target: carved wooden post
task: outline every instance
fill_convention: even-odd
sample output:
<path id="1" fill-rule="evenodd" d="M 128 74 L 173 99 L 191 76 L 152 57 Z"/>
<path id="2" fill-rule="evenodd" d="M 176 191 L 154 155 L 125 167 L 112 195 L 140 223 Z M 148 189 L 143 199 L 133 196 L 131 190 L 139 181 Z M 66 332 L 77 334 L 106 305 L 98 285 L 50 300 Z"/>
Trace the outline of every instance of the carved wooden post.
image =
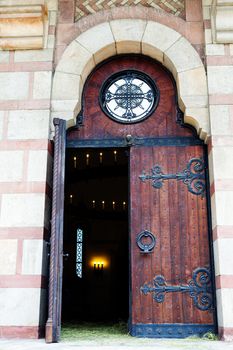
<path id="1" fill-rule="evenodd" d="M 60 336 L 61 320 L 61 308 L 62 286 L 63 251 L 63 224 L 64 202 L 64 185 L 65 163 L 66 124 L 65 120 L 55 118 L 54 121 L 55 130 L 54 147 L 53 186 L 52 209 L 51 232 L 50 260 L 49 277 L 49 303 L 48 319 L 46 325 L 46 343 L 58 342 Z"/>

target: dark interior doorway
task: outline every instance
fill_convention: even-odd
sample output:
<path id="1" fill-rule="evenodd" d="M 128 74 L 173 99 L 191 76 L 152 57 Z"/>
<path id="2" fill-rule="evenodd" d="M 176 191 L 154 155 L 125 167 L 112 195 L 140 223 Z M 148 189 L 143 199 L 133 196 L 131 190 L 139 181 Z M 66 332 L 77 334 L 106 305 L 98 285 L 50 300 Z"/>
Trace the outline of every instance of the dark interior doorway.
<path id="1" fill-rule="evenodd" d="M 68 148 L 66 156 L 64 235 L 64 255 L 62 310 L 62 322 L 111 322 L 127 321 L 129 316 L 129 266 L 128 201 L 128 160 L 127 149 L 121 148 L 87 149 Z"/>

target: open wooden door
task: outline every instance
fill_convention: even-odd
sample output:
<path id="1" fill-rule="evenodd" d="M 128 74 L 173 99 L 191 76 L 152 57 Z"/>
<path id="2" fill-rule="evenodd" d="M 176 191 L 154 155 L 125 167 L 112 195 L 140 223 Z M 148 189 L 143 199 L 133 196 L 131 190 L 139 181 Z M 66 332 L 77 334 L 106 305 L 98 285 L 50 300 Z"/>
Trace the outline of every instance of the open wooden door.
<path id="1" fill-rule="evenodd" d="M 63 255 L 63 226 L 64 204 L 64 182 L 65 166 L 66 132 L 66 124 L 65 120 L 56 118 L 54 121 L 55 130 L 54 145 L 54 156 L 53 179 L 52 217 L 51 224 L 50 254 L 49 281 L 48 319 L 46 325 L 46 343 L 58 342 L 60 336 L 61 322 L 61 307 L 62 285 Z"/>
<path id="2" fill-rule="evenodd" d="M 178 140 L 174 138 L 169 140 L 159 140 L 165 145 L 146 147 L 132 147 L 130 151 L 131 242 L 132 313 L 130 331 L 132 335 L 144 337 L 186 337 L 194 334 L 202 335 L 209 331 L 214 332 L 214 299 L 212 290 L 208 227 L 207 198 L 206 167 L 204 149 L 203 145 L 187 145 L 185 138 L 179 141 L 179 146 L 175 146 Z"/>
<path id="3" fill-rule="evenodd" d="M 147 57 L 139 55 L 120 55 L 100 64 L 87 79 L 83 92 L 81 112 L 77 119 L 77 125 L 67 132 L 67 147 L 75 148 L 129 147 L 130 153 L 130 242 L 131 278 L 130 315 L 129 326 L 132 335 L 150 337 L 184 337 L 196 334 L 200 335 L 215 330 L 215 304 L 211 278 L 213 274 L 211 245 L 208 185 L 206 147 L 193 128 L 184 124 L 182 112 L 178 108 L 175 82 L 170 73 L 158 63 Z M 53 331 L 48 327 L 48 340 L 57 341 L 59 334 L 58 318 L 60 307 L 60 294 L 54 293 L 60 288 L 56 281 L 54 286 L 54 273 L 51 259 L 50 309 L 48 326 L 53 327 Z M 53 208 L 53 226 L 56 222 L 54 212 L 58 209 Z M 62 249 L 57 246 L 52 242 L 51 249 Z M 63 201 L 63 195 L 59 194 L 59 199 Z M 60 145 L 63 156 L 65 150 Z M 56 297 L 58 301 L 58 310 L 56 306 Z M 57 269 L 57 261 L 54 268 Z"/>

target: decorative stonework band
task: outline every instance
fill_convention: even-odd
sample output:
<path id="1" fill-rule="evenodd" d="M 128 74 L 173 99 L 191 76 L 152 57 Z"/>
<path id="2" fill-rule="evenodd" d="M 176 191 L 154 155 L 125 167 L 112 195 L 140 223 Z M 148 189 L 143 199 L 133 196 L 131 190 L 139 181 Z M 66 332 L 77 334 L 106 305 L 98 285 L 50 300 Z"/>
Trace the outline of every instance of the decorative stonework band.
<path id="1" fill-rule="evenodd" d="M 81 18 L 99 11 L 117 7 L 122 6 L 133 6 L 137 5 L 164 10 L 166 12 L 183 18 L 184 16 L 185 1 L 183 0 L 125 0 L 99 0 L 101 1 L 90 0 L 82 1 L 76 0 L 75 22 Z"/>

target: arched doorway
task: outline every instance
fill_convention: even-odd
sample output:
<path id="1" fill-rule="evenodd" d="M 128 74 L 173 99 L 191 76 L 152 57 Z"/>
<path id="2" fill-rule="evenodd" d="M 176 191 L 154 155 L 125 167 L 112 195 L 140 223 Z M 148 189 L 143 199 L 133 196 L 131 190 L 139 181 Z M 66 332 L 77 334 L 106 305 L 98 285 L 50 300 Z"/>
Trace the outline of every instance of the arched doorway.
<path id="1" fill-rule="evenodd" d="M 74 159 L 73 151 L 88 154 L 87 149 L 98 149 L 99 155 L 104 153 L 104 149 L 110 150 L 123 148 L 127 149 L 129 157 L 129 259 L 130 263 L 129 278 L 130 282 L 129 301 L 129 330 L 132 335 L 152 337 L 181 337 L 215 331 L 215 304 L 212 280 L 212 258 L 210 232 L 207 159 L 205 145 L 197 136 L 195 130 L 183 124 L 183 117 L 177 105 L 176 89 L 172 76 L 159 64 L 144 56 L 136 55 L 116 56 L 98 66 L 87 80 L 84 90 L 82 110 L 77 119 L 77 126 L 67 132 L 67 148 Z M 59 305 L 54 326 L 55 334 L 60 324 L 60 305 Z M 56 266 L 60 272 L 62 262 Z M 61 292 L 54 295 L 59 300 Z"/>

